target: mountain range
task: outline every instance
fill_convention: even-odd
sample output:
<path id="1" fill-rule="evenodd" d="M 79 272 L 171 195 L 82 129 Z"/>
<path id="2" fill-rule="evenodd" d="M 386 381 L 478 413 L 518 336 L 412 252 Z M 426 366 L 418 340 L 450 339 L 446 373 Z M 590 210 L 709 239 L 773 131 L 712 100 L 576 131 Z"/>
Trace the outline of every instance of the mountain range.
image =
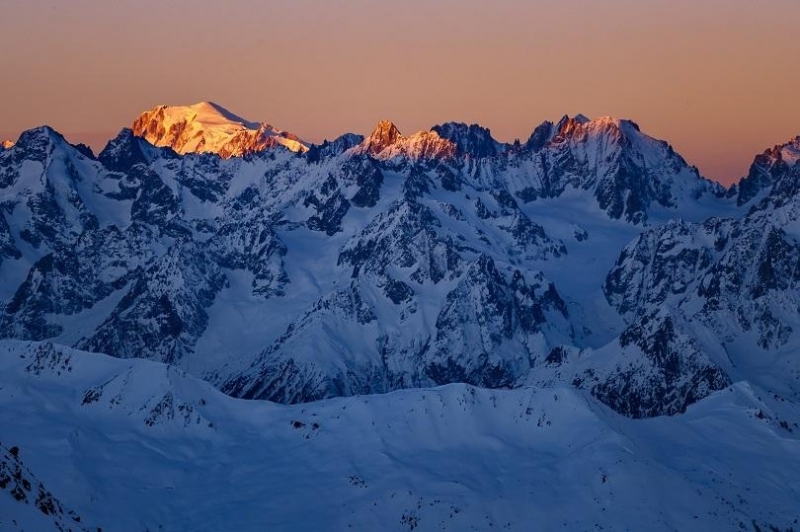
<path id="1" fill-rule="evenodd" d="M 104 530 L 174 529 L 187 522 L 190 529 L 324 528 L 475 529 L 524 529 L 533 521 L 545 529 L 797 529 L 799 487 L 794 479 L 800 451 L 800 339 L 800 136 L 756 156 L 748 175 L 730 189 L 705 179 L 667 143 L 644 134 L 634 121 L 576 115 L 536 126 L 526 142 L 500 143 L 485 127 L 452 122 L 406 136 L 385 119 L 367 137 L 351 133 L 315 146 L 265 123 L 250 122 L 208 102 L 184 107 L 160 106 L 140 116 L 97 155 L 46 127 L 29 130 L 0 152 L 0 402 L 5 405 L 0 486 L 13 497 L 2 502 L 22 528 L 103 526 Z M 2 473 L 29 471 L 28 489 L 49 493 L 60 510 L 42 511 L 35 496 L 17 498 Z M 113 461 L 112 454 L 142 468 L 134 474 Z M 572 501 L 586 511 L 562 512 Z M 203 494 L 225 486 L 234 493 Z M 363 457 L 345 450 L 363 445 Z M 234 500 L 241 512 L 224 511 Z M 64 468 L 50 467 L 63 454 Z M 172 448 L 181 457 L 167 464 Z"/>

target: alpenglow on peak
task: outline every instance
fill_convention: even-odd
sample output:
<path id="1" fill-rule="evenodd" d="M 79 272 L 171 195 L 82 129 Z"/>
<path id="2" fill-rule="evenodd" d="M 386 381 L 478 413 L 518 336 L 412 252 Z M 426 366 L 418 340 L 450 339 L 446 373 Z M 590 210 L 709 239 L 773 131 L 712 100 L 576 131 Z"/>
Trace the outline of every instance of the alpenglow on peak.
<path id="1" fill-rule="evenodd" d="M 215 153 L 225 158 L 249 154 L 280 146 L 295 152 L 306 152 L 309 144 L 293 134 L 276 128 L 269 124 L 249 121 L 212 102 L 201 102 L 190 106 L 174 106 L 160 105 L 140 115 L 133 123 L 132 130 L 134 134 L 157 146 L 171 148 L 180 154 L 195 153 Z"/>
<path id="2" fill-rule="evenodd" d="M 376 158 L 385 160 L 403 156 L 413 159 L 450 158 L 456 155 L 456 144 L 442 137 L 435 130 L 420 131 L 408 136 L 402 135 L 398 128 L 390 120 L 380 120 L 370 135 L 362 142 L 351 150 L 355 153 L 368 153 Z"/>

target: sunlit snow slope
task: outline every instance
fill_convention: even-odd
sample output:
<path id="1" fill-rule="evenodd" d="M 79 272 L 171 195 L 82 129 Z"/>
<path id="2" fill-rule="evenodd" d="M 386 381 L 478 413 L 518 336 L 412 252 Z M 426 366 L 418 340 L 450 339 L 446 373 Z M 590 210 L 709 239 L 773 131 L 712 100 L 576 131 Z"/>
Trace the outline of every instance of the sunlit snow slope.
<path id="1" fill-rule="evenodd" d="M 248 121 L 211 102 L 201 102 L 190 106 L 159 106 L 144 113 L 134 121 L 132 128 L 134 134 L 157 146 L 171 148 L 180 154 L 193 153 L 215 153 L 223 157 L 239 156 L 260 151 L 277 146 L 283 146 L 294 152 L 302 152 L 308 150 L 308 144 L 291 133 L 279 130 L 268 124 Z"/>

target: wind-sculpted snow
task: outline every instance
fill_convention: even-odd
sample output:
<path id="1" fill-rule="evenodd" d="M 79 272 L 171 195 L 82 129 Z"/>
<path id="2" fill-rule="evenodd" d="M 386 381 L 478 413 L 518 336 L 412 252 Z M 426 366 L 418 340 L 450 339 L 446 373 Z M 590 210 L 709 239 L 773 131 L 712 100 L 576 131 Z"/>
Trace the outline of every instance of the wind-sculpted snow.
<path id="1" fill-rule="evenodd" d="M 459 382 L 492 388 L 515 388 L 527 383 L 576 386 L 630 417 L 646 417 L 683 412 L 692 403 L 743 378 L 785 391 L 798 389 L 797 332 L 797 172 L 791 144 L 769 153 L 755 195 L 743 203 L 703 178 L 665 143 L 647 136 L 631 121 L 577 116 L 539 125 L 526 143 L 501 144 L 483 127 L 452 122 L 404 137 L 390 121 L 381 122 L 369 137 L 348 134 L 300 153 L 278 146 L 249 149 L 243 157 L 202 153 L 177 154 L 124 130 L 97 156 L 71 145 L 49 127 L 29 131 L 0 156 L 0 337 L 50 341 L 125 358 L 146 358 L 174 364 L 237 396 L 290 403 Z"/>
<path id="2" fill-rule="evenodd" d="M 634 421 L 611 411 L 570 386 L 492 390 L 459 384 L 370 396 L 340 398 L 293 406 L 233 399 L 173 367 L 145 360 L 124 360 L 43 343 L 0 341 L 0 526 L 5 530 L 190 530 L 471 530 L 526 530 L 530 528 L 584 530 L 789 530 L 796 527 L 800 454 L 798 397 L 778 395 L 742 382 L 700 400 L 681 415 Z"/>

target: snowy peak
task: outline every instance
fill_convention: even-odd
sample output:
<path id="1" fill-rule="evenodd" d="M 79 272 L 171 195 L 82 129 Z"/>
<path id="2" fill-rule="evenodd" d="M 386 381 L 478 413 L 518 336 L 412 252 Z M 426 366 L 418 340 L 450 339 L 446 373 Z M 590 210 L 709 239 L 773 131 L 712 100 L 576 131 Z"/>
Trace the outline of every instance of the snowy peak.
<path id="1" fill-rule="evenodd" d="M 526 143 L 526 147 L 535 152 L 539 151 L 547 144 L 552 141 L 557 137 L 563 139 L 568 137 L 585 124 L 589 123 L 592 120 L 581 114 L 571 117 L 565 114 L 556 124 L 550 121 L 546 121 L 536 127 Z"/>
<path id="2" fill-rule="evenodd" d="M 800 135 L 783 144 L 774 146 L 774 147 L 765 151 L 759 158 L 765 159 L 774 164 L 784 163 L 790 166 L 796 164 L 800 159 Z"/>
<path id="3" fill-rule="evenodd" d="M 691 166 L 666 142 L 644 134 L 635 122 L 607 116 L 591 119 L 578 115 L 574 117 L 565 116 L 556 123 L 545 122 L 536 128 L 517 157 L 532 164 L 534 176 L 527 187 L 519 191 L 518 196 L 527 202 L 543 197 L 558 197 L 568 188 L 592 191 L 600 207 L 613 218 L 622 218 L 635 223 L 646 223 L 651 207 L 674 210 L 684 206 L 695 204 L 701 196 L 722 196 L 725 192 L 720 186 L 701 177 L 696 168 Z"/>
<path id="4" fill-rule="evenodd" d="M 545 145 L 551 141 L 555 134 L 556 128 L 555 124 L 550 121 L 545 121 L 534 129 L 534 130 L 527 141 L 525 147 L 534 152 L 540 151 Z"/>
<path id="5" fill-rule="evenodd" d="M 103 150 L 98 155 L 98 160 L 109 170 L 124 172 L 129 170 L 136 164 L 147 164 L 159 152 L 175 156 L 174 151 L 168 148 L 157 148 L 143 139 L 134 135 L 131 129 L 125 127 L 114 139 L 110 140 Z"/>
<path id="6" fill-rule="evenodd" d="M 525 145 L 534 151 L 538 151 L 551 142 L 560 142 L 576 140 L 582 141 L 590 137 L 607 136 L 620 140 L 625 139 L 629 140 L 633 137 L 642 137 L 651 138 L 641 133 L 639 126 L 633 121 L 607 116 L 591 119 L 581 114 L 572 117 L 565 115 L 556 123 L 546 121 L 536 127 Z"/>
<path id="7" fill-rule="evenodd" d="M 14 146 L 14 142 L 10 140 L 4 140 L 0 142 L 0 149 L 9 149 Z"/>
<path id="8" fill-rule="evenodd" d="M 434 131 L 420 131 L 408 137 L 397 146 L 398 151 L 414 159 L 452 158 L 456 153 L 456 145 L 448 140 L 442 138 Z"/>
<path id="9" fill-rule="evenodd" d="M 800 158 L 800 135 L 783 144 L 777 145 L 756 156 L 749 170 L 748 175 L 741 180 L 737 185 L 730 190 L 730 195 L 736 195 L 738 205 L 743 205 L 759 195 L 763 191 L 769 190 L 785 176 L 790 174 L 794 176 L 799 175 L 796 166 Z"/>
<path id="10" fill-rule="evenodd" d="M 202 102 L 189 106 L 170 106 L 162 105 L 144 113 L 133 122 L 132 129 L 134 135 L 143 138 L 155 146 L 171 148 L 180 154 L 193 153 L 215 153 L 225 158 L 245 155 L 280 146 L 295 152 L 305 152 L 308 148 L 308 144 L 295 135 L 278 129 L 266 123 L 259 123 L 246 120 L 236 115 L 219 105 L 211 102 Z"/>
<path id="11" fill-rule="evenodd" d="M 241 124 L 250 129 L 257 129 L 260 123 L 248 121 L 241 117 L 229 111 L 220 105 L 213 102 L 201 102 L 187 107 L 197 114 L 200 119 L 208 123 L 218 122 L 219 123 L 232 122 Z"/>
<path id="12" fill-rule="evenodd" d="M 491 157 L 505 151 L 506 146 L 500 143 L 493 138 L 489 129 L 476 124 L 468 125 L 464 123 L 450 122 L 435 126 L 431 130 L 436 133 L 441 137 L 452 142 L 456 145 L 456 149 L 457 155 L 464 155 L 479 158 Z"/>
<path id="13" fill-rule="evenodd" d="M 559 121 L 556 127 L 556 136 L 567 137 L 591 121 L 583 115 L 579 114 L 574 117 L 570 117 L 566 115 Z"/>
<path id="14" fill-rule="evenodd" d="M 796 164 L 800 159 L 800 136 L 798 136 L 786 144 L 782 146 L 781 153 L 782 160 L 788 164 Z"/>
<path id="15" fill-rule="evenodd" d="M 45 125 L 24 131 L 20 136 L 15 146 L 20 146 L 32 143 L 45 142 L 67 142 L 62 135 L 49 126 Z"/>
<path id="16" fill-rule="evenodd" d="M 435 131 L 421 131 L 407 137 L 401 134 L 398 128 L 389 120 L 381 120 L 370 135 L 351 151 L 355 153 L 367 153 L 378 159 L 384 160 L 393 159 L 399 156 L 403 156 L 413 160 L 439 158 L 449 158 L 456 155 L 457 149 L 454 143 L 442 137 Z"/>
<path id="17" fill-rule="evenodd" d="M 778 145 L 766 150 L 755 158 L 753 165 L 769 168 L 780 166 L 790 167 L 795 165 L 800 159 L 800 135 L 783 144 Z"/>
<path id="18" fill-rule="evenodd" d="M 639 126 L 634 122 L 609 116 L 604 116 L 593 119 L 589 119 L 583 115 L 578 114 L 574 117 L 565 117 L 556 125 L 554 139 L 582 139 L 592 136 L 608 136 L 619 139 L 624 138 L 630 140 L 631 137 L 642 136 Z"/>
<path id="19" fill-rule="evenodd" d="M 331 141 L 326 140 L 321 144 L 315 144 L 309 147 L 306 157 L 309 162 L 316 162 L 321 159 L 341 154 L 350 149 L 358 145 L 364 141 L 365 136 L 353 133 L 346 133 Z"/>
<path id="20" fill-rule="evenodd" d="M 23 132 L 16 143 L 7 148 L 8 153 L 24 154 L 24 158 L 31 160 L 41 161 L 45 161 L 57 146 L 69 145 L 62 135 L 48 126 L 41 126 Z"/>

